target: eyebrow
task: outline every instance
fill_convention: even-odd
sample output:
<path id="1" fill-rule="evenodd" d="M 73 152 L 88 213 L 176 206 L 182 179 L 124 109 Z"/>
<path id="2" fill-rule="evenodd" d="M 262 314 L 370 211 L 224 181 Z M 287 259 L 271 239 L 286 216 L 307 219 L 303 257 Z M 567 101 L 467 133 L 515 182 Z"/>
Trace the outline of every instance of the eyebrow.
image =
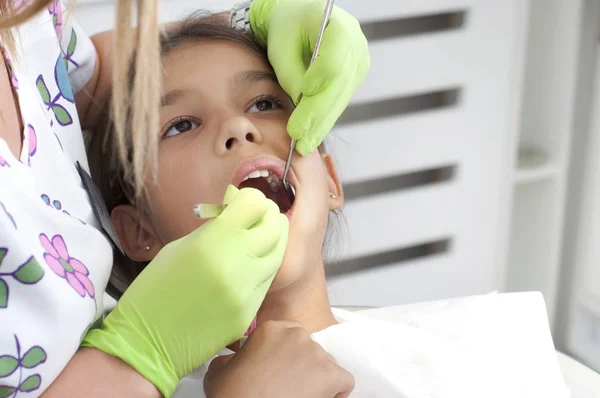
<path id="1" fill-rule="evenodd" d="M 164 95 L 161 99 L 161 107 L 164 107 L 172 105 L 177 102 L 191 92 L 191 90 L 187 90 L 187 89 L 182 90 L 178 89 L 179 90 L 173 90 Z"/>
<path id="2" fill-rule="evenodd" d="M 266 81 L 278 83 L 276 75 L 272 71 L 253 70 L 240 73 L 233 78 L 234 85 L 251 85 Z M 164 95 L 161 99 L 161 107 L 171 106 L 187 95 L 193 90 L 186 89 L 176 89 L 178 90 L 173 90 Z"/>
<path id="3" fill-rule="evenodd" d="M 239 74 L 234 78 L 233 82 L 237 85 L 252 84 L 256 84 L 264 81 L 268 81 L 278 83 L 276 75 L 272 71 L 256 70 L 250 70 Z"/>

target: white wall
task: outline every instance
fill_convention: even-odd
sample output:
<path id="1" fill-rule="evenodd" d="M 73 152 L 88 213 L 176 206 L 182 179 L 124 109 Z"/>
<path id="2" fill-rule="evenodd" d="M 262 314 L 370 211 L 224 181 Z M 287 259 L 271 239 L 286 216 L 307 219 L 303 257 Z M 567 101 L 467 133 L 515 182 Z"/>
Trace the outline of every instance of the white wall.
<path id="1" fill-rule="evenodd" d="M 569 195 L 565 216 L 566 220 L 564 246 L 562 261 L 561 289 L 557 341 L 559 347 L 573 354 L 596 369 L 600 371 L 600 247 L 598 243 L 600 238 L 600 51 L 599 43 L 600 31 L 600 2 L 593 0 L 582 1 L 583 14 L 580 25 L 580 43 L 577 97 L 573 107 L 574 119 L 572 126 L 572 144 L 568 191 Z"/>
<path id="2" fill-rule="evenodd" d="M 105 30 L 114 28 L 114 0 L 78 0 L 75 14 L 78 21 L 90 35 Z M 240 1 L 235 0 L 163 0 L 159 2 L 160 6 L 160 18 L 163 22 L 178 19 L 194 11 L 201 9 L 215 12 L 220 11 L 228 10 Z"/>

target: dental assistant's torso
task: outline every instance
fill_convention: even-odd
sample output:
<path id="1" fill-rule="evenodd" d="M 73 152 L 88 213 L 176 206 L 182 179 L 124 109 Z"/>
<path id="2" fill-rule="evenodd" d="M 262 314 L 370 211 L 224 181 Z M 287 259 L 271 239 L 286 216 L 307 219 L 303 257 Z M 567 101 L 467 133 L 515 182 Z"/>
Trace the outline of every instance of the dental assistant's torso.
<path id="1" fill-rule="evenodd" d="M 75 353 L 86 331 L 102 316 L 102 299 L 112 264 L 112 247 L 101 232 L 75 164 L 79 162 L 86 169 L 87 164 L 82 133 L 74 101 L 74 93 L 81 89 L 91 77 L 96 60 L 95 49 L 87 36 L 63 12 L 63 5 L 57 2 L 21 26 L 18 44 L 19 54 L 8 62 L 10 79 L 18 100 L 23 128 L 20 152 L 16 157 L 5 139 L 0 139 L 0 356 L 5 358 L 0 369 L 0 391 L 5 394 L 11 391 L 30 392 L 32 397 L 41 394 L 58 375 Z"/>

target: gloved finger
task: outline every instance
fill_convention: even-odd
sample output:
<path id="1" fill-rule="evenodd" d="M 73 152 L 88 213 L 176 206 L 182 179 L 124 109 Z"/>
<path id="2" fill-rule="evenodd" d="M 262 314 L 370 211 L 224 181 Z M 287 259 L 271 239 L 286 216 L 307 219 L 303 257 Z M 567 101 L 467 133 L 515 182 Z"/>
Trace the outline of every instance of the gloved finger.
<path id="1" fill-rule="evenodd" d="M 219 220 L 219 222 L 225 223 L 235 228 L 242 230 L 249 229 L 263 218 L 267 210 L 269 201 L 261 191 L 253 188 L 244 188 L 238 192 L 219 216 L 214 220 Z"/>
<path id="2" fill-rule="evenodd" d="M 228 185 L 223 201 L 223 205 L 224 204 L 228 205 L 239 192 L 239 189 L 232 185 Z"/>
<path id="3" fill-rule="evenodd" d="M 269 60 L 276 74 L 278 80 L 282 88 L 292 99 L 296 104 L 300 95 L 303 79 L 307 66 L 305 62 L 304 48 L 305 42 L 300 36 L 300 34 L 295 32 L 284 35 L 270 35 L 268 45 L 268 54 Z"/>
<path id="4" fill-rule="evenodd" d="M 335 124 L 340 116 L 346 108 L 354 91 L 352 88 L 345 84 L 345 80 L 338 77 L 324 90 L 313 96 L 304 96 L 290 117 L 287 127 L 289 136 L 298 140 L 296 150 L 303 156 L 308 154 L 315 150 L 323 141 Z"/>
<path id="5" fill-rule="evenodd" d="M 316 94 L 325 89 L 331 80 L 335 79 L 340 76 L 345 77 L 342 73 L 344 71 L 347 60 L 351 54 L 352 46 L 352 41 L 346 38 L 348 34 L 347 22 L 343 22 L 338 18 L 332 17 L 324 32 L 318 55 L 314 62 L 309 66 L 304 75 L 302 80 L 301 91 L 304 96 L 311 96 Z M 347 83 L 351 82 L 349 75 Z M 313 43 L 311 50 L 315 47 Z M 343 12 L 343 10 L 337 10 L 336 11 Z"/>
<path id="6" fill-rule="evenodd" d="M 262 219 L 256 223 L 253 227 L 248 230 L 246 235 L 250 249 L 250 254 L 257 258 L 261 258 L 267 255 L 275 248 L 281 237 L 280 224 L 281 224 L 280 211 L 279 206 L 269 199 L 266 211 Z"/>

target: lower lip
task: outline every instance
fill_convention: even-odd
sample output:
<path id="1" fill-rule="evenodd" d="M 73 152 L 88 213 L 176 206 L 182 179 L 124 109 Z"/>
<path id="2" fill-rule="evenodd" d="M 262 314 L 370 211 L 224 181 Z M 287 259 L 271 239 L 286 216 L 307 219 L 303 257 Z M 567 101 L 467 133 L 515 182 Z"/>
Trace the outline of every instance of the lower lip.
<path id="1" fill-rule="evenodd" d="M 294 202 L 290 208 L 287 212 L 283 213 L 290 221 L 291 219 L 296 202 L 296 196 L 294 199 Z"/>
<path id="2" fill-rule="evenodd" d="M 289 219 L 287 220 L 291 220 L 292 216 L 292 208 L 289 209 L 291 210 L 289 210 L 285 213 L 283 214 Z"/>

